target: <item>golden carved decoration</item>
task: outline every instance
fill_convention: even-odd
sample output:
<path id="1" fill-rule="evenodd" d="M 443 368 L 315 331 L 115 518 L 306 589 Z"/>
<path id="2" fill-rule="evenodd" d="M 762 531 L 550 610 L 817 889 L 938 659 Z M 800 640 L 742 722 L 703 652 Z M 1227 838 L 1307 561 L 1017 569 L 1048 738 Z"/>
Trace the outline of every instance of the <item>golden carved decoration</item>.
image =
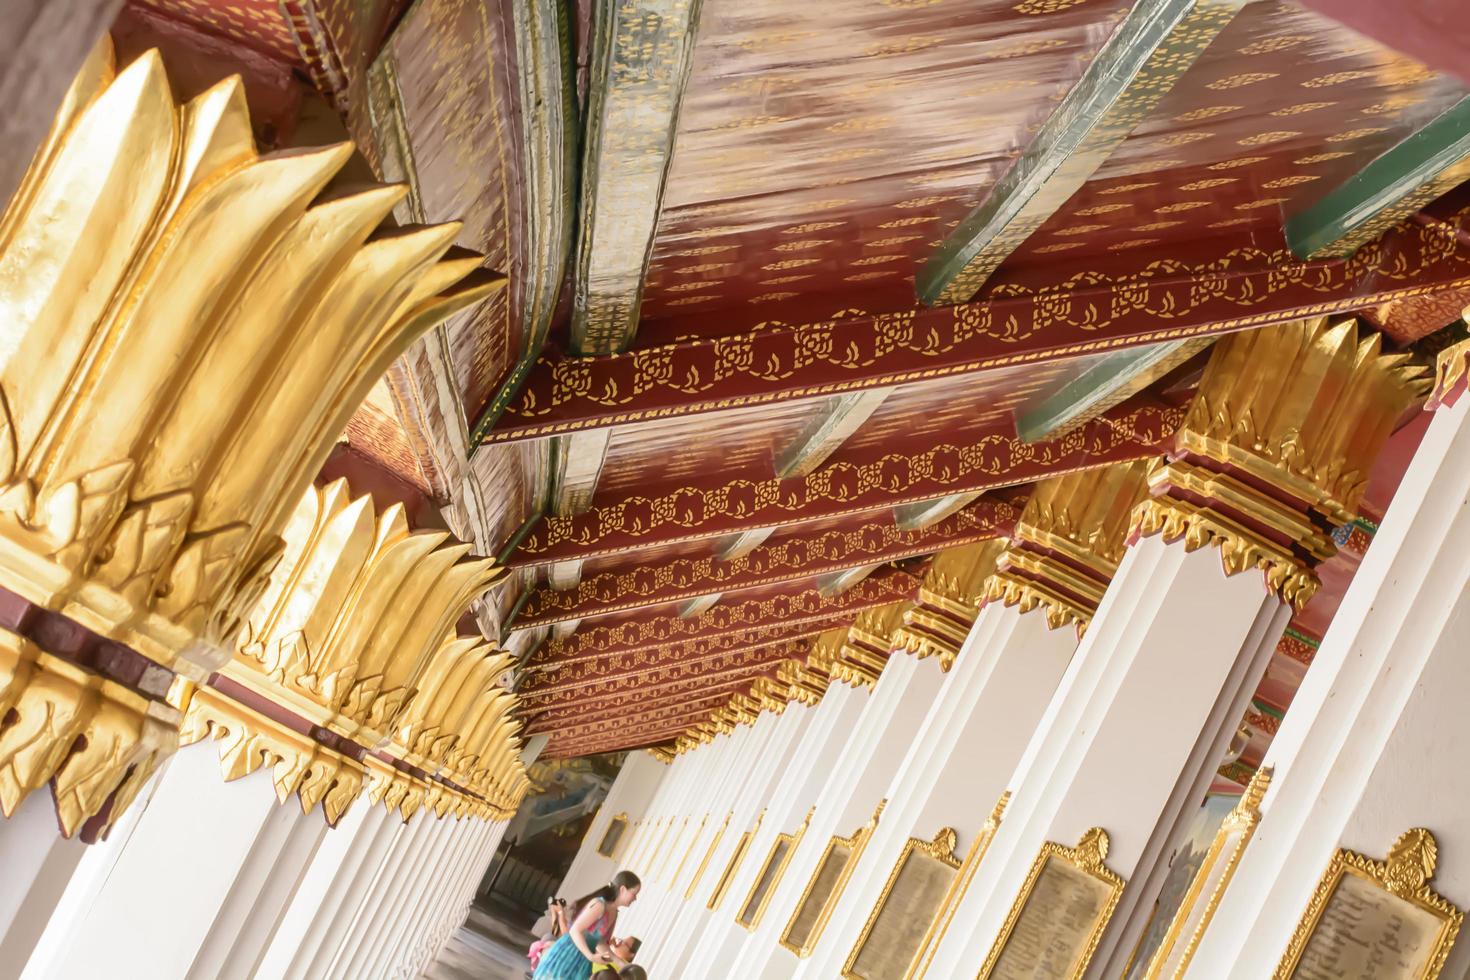
<path id="1" fill-rule="evenodd" d="M 1412 922 L 1421 933 L 1432 930 L 1425 949 L 1415 950 L 1407 930 L 1385 930 L 1386 935 L 1355 934 L 1349 937 L 1324 933 L 1329 946 L 1333 939 L 1369 945 L 1372 951 L 1401 957 L 1400 963 L 1385 962 L 1384 970 L 1398 969 L 1399 975 L 1412 975 L 1418 980 L 1435 980 L 1441 973 L 1464 919 L 1464 912 L 1434 891 L 1429 884 L 1437 865 L 1438 845 L 1433 834 L 1425 828 L 1412 828 L 1399 836 L 1383 862 L 1346 849 L 1338 849 L 1318 884 L 1278 966 L 1272 980 L 1290 980 L 1312 948 L 1314 940 L 1332 917 L 1333 900 L 1340 891 L 1361 889 L 1365 894 L 1348 897 L 1355 906 L 1365 906 L 1375 900 L 1383 904 L 1348 915 Z"/>
<path id="2" fill-rule="evenodd" d="M 1080 634 L 1086 629 L 1124 553 L 1132 511 L 1147 492 L 1148 461 L 1135 461 L 1049 479 L 1038 484 L 1022 513 L 1008 547 L 999 558 L 995 574 L 990 578 L 988 598 L 1017 606 L 1023 612 L 1043 609 L 1050 629 L 1073 623 Z"/>
<path id="3" fill-rule="evenodd" d="M 892 647 L 922 658 L 936 656 L 945 672 L 949 671 L 975 620 L 986 593 L 987 583 L 1006 544 L 1003 538 L 945 550 L 936 555 L 920 586 L 916 603 L 904 613 L 902 624 L 893 635 Z"/>
<path id="4" fill-rule="evenodd" d="M 378 228 L 407 191 L 393 186 L 331 186 L 353 152 L 350 144 L 257 154 L 241 79 L 228 79 L 184 104 L 175 99 L 157 50 L 118 70 L 106 39 L 81 70 L 29 172 L 0 220 L 0 321 L 8 335 L 0 361 L 0 586 L 157 665 L 149 697 L 130 697 L 108 680 L 66 670 L 51 656 L 29 656 L 6 690 L 14 720 L 0 739 L 0 770 L 18 775 L 0 808 L 10 814 L 29 789 L 55 777 L 63 833 L 72 834 L 113 796 L 107 819 L 116 819 L 138 787 L 175 746 L 179 714 L 163 702 L 170 672 L 200 683 L 221 664 L 280 554 L 279 530 L 355 408 L 394 359 L 426 329 L 502 287 L 504 278 L 479 268 L 481 257 L 451 248 L 459 226 Z"/>
<path id="5" fill-rule="evenodd" d="M 1453 405 L 1470 384 L 1470 340 L 1463 340 L 1438 353 L 1436 361 L 1436 377 L 1428 403 L 1431 408 Z M 1462 320 L 1470 313 L 1470 308 L 1462 313 Z"/>
<path id="6" fill-rule="evenodd" d="M 1222 823 L 1170 924 L 1169 929 L 1150 963 L 1144 980 L 1180 980 L 1185 974 L 1199 942 L 1210 923 L 1261 817 L 1260 807 L 1273 773 L 1273 766 L 1259 768 L 1253 775 L 1243 795 Z"/>
<path id="7" fill-rule="evenodd" d="M 1093 913 L 1084 925 L 1089 930 L 1078 938 L 1076 954 L 1063 976 L 1072 980 L 1082 976 L 1114 911 L 1125 884 L 1123 879 L 1104 865 L 1110 841 L 1105 830 L 1095 827 L 1086 831 L 1076 847 L 1069 847 L 1053 842 L 1044 843 L 1010 910 L 1005 922 L 981 969 L 978 980 L 987 980 L 1006 957 L 1008 940 L 1023 924 L 1029 902 L 1048 873 L 1060 874 L 1067 888 L 1092 890 Z M 1043 920 L 1033 928 L 1066 928 L 1079 923 L 1048 921 L 1051 910 L 1039 907 L 1033 915 Z"/>
<path id="8" fill-rule="evenodd" d="M 928 857 L 943 867 L 957 872 L 962 863 L 954 853 L 958 835 L 952 827 L 942 827 L 931 841 L 911 837 L 907 841 L 885 882 L 842 969 L 843 980 L 868 980 L 859 969 L 859 960 L 907 865 L 916 856 Z M 905 967 L 905 976 L 911 976 L 922 948 L 922 937 L 920 945 L 914 952 L 914 957 Z M 906 916 L 923 913 L 923 909 L 900 907 L 897 911 Z"/>
<path id="9" fill-rule="evenodd" d="M 308 735 L 249 707 L 250 698 L 275 704 L 306 723 L 362 749 L 381 746 L 413 768 L 469 788 L 502 769 L 518 747 L 507 715 L 515 697 L 494 682 L 513 665 L 513 658 L 477 638 L 455 638 L 454 625 L 470 604 L 506 572 L 491 560 L 469 558 L 469 546 L 453 541 L 446 532 L 411 532 L 398 504 L 378 515 L 369 496 L 353 499 L 344 480 L 321 488 L 309 487 L 285 529 L 286 550 L 242 632 L 234 658 L 222 668 L 214 688 L 177 691 L 175 701 L 187 710 L 180 740 L 186 745 L 209 736 L 220 742 L 226 779 L 243 777 L 269 762 L 280 799 L 297 794 L 305 812 L 322 801 L 328 822 L 334 825 L 363 787 L 367 768 Z M 509 784 L 484 787 L 489 804 L 503 809 L 514 806 L 527 781 L 519 769 Z M 431 787 L 403 773 L 383 773 L 406 784 L 402 799 L 418 805 Z M 434 797 L 444 810 L 461 805 L 453 791 Z"/>
<path id="10" fill-rule="evenodd" d="M 834 910 L 843 890 L 880 819 L 887 802 L 886 798 L 879 801 L 869 822 L 848 837 L 834 836 L 829 840 L 803 891 L 779 940 L 780 945 L 803 959 L 810 956 Z M 820 902 L 810 919 L 806 915 L 808 902 Z M 840 867 L 834 866 L 835 874 L 828 871 L 828 862 L 842 860 Z M 825 894 L 817 894 L 817 888 L 825 884 L 827 888 Z M 845 859 L 837 856 L 845 851 Z"/>
<path id="11" fill-rule="evenodd" d="M 919 948 L 903 980 L 910 980 L 926 976 L 937 950 L 954 916 L 960 902 L 974 878 L 993 838 L 998 830 L 1010 799 L 1010 791 L 1006 790 L 1001 794 L 987 819 L 978 832 L 960 868 L 922 940 Z"/>
<path id="12" fill-rule="evenodd" d="M 1189 551 L 1208 545 L 1219 546 L 1226 575 L 1260 568 L 1271 591 L 1299 609 L 1320 585 L 1312 566 L 1335 554 L 1329 528 L 1351 521 L 1374 461 L 1401 415 L 1430 389 L 1426 369 L 1411 362 L 1409 353 L 1383 354 L 1379 333 L 1361 337 L 1355 321 L 1319 318 L 1230 335 L 1217 343 L 1196 395 L 1175 438 L 1176 450 L 1148 476 L 1152 495 L 1134 513 L 1132 535 L 1163 534 L 1166 540 L 1183 539 Z"/>
<path id="13" fill-rule="evenodd" d="M 905 599 L 860 612 L 849 628 L 845 639 L 830 670 L 831 678 L 853 686 L 874 686 L 886 663 L 889 652 L 893 649 L 892 637 L 903 621 L 904 614 L 913 607 L 913 602 Z"/>
<path id="14" fill-rule="evenodd" d="M 736 913 L 735 922 L 749 932 L 753 932 L 759 924 L 787 866 L 803 838 L 815 811 L 814 805 L 807 812 L 801 824 L 793 834 L 778 834 L 775 839 L 749 892 Z"/>

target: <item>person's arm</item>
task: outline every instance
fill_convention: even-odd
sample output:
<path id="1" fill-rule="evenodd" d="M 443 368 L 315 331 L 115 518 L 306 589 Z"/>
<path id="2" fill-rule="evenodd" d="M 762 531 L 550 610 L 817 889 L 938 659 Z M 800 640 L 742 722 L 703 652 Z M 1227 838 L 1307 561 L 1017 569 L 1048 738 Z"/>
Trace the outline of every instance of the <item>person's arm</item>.
<path id="1" fill-rule="evenodd" d="M 588 943 L 586 936 L 587 931 L 597 924 L 603 913 L 604 903 L 595 899 L 587 904 L 571 925 L 568 933 L 573 943 L 582 955 L 592 963 L 605 963 L 609 958 L 595 951 Z"/>

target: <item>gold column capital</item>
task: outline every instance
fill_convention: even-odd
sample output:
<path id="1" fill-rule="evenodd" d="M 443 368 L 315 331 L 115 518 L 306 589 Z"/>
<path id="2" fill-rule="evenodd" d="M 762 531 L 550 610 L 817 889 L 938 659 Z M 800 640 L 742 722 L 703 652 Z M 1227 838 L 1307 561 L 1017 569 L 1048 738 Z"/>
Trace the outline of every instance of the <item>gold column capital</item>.
<path id="1" fill-rule="evenodd" d="M 1081 634 L 1090 622 L 1125 551 L 1132 510 L 1147 492 L 1148 461 L 1142 460 L 1073 473 L 1038 483 L 988 584 L 987 598 L 1018 606 L 1023 612 L 1043 609 L 1050 629 L 1073 624 Z"/>
<path id="2" fill-rule="evenodd" d="M 986 596 L 987 583 L 1006 544 L 1004 537 L 940 551 L 931 563 L 920 586 L 916 603 L 904 613 L 901 626 L 893 634 L 892 648 L 922 658 L 936 656 L 945 672 L 951 668 Z"/>
<path id="3" fill-rule="evenodd" d="M 893 635 L 902 624 L 904 615 L 914 604 L 909 600 L 901 600 L 859 613 L 849 629 L 830 670 L 831 678 L 855 687 L 862 686 L 873 687 L 881 674 L 893 647 L 892 642 Z"/>
<path id="4" fill-rule="evenodd" d="M 1233 334 L 1218 342 L 1171 452 L 1149 475 L 1151 494 L 1134 515 L 1133 536 L 1162 533 L 1167 540 L 1183 539 L 1190 550 L 1209 545 L 1219 546 L 1227 575 L 1257 567 L 1271 590 L 1296 608 L 1303 606 L 1320 586 L 1314 567 L 1335 553 L 1330 530 L 1353 519 L 1374 462 L 1402 414 L 1431 390 L 1426 368 L 1412 363 L 1408 353 L 1384 353 L 1378 332 L 1362 333 L 1356 321 L 1319 318 Z"/>
<path id="5" fill-rule="evenodd" d="M 481 268 L 483 257 L 451 249 L 460 226 L 390 227 L 384 224 L 405 189 L 383 185 L 330 188 L 353 153 L 350 143 L 260 155 L 254 144 L 243 84 L 234 77 L 185 102 L 174 96 L 159 51 L 148 51 L 120 70 L 105 39 L 80 72 L 21 186 L 0 217 L 0 555 L 0 588 L 115 651 L 110 660 L 41 651 L 73 662 L 83 677 L 66 693 L 52 662 L 28 659 L 25 670 L 0 678 L 0 711 L 17 719 L 0 732 L 0 774 L 24 763 L 27 779 L 0 776 L 0 810 L 9 815 L 35 782 L 56 779 L 63 834 L 75 833 L 107 806 L 103 824 L 116 817 L 176 743 L 181 718 L 165 697 L 175 676 L 200 685 L 219 667 L 282 554 L 281 529 L 352 412 L 393 360 L 429 327 L 503 287 L 504 277 Z M 118 662 L 140 683 L 107 673 Z"/>

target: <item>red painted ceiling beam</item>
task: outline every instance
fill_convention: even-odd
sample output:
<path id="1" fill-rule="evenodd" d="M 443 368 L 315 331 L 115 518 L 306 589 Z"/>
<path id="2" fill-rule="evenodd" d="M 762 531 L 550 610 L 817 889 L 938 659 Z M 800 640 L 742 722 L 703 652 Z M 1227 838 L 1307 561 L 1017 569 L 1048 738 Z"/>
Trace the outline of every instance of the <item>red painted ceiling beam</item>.
<path id="1" fill-rule="evenodd" d="M 544 753 L 547 757 L 560 758 L 574 758 L 620 751 L 647 748 L 668 742 L 706 719 L 710 713 L 706 712 L 693 718 L 690 725 L 679 723 L 641 728 L 635 732 L 613 731 L 579 739 L 574 742 L 549 741 Z"/>
<path id="2" fill-rule="evenodd" d="M 597 498 L 586 512 L 568 517 L 549 516 L 537 523 L 508 564 L 524 566 L 604 556 L 763 527 L 815 521 L 882 509 L 953 494 L 1002 488 L 1068 472 L 1162 453 L 1184 416 L 1184 405 L 1162 403 L 1147 396 L 1120 406 L 1057 439 L 1027 445 L 1016 436 L 1009 421 L 922 445 L 874 449 L 862 455 L 842 454 L 809 475 L 783 481 L 774 477 L 738 478 L 705 487 L 672 486 L 625 498 Z"/>
<path id="3" fill-rule="evenodd" d="M 774 674 L 774 664 L 762 661 L 718 676 L 696 676 L 682 678 L 655 685 L 635 685 L 596 694 L 580 691 L 551 693 L 543 703 L 523 705 L 522 714 L 525 734 L 543 733 L 563 724 L 593 720 L 598 717 L 608 717 L 631 706 L 641 710 L 663 704 L 688 702 L 693 695 L 700 697 L 720 691 L 730 694 L 762 676 Z"/>
<path id="4" fill-rule="evenodd" d="M 691 718 L 703 718 L 729 701 L 731 694 L 728 690 L 651 708 L 635 707 L 609 717 L 574 721 L 550 733 L 551 740 L 566 743 L 596 737 L 624 734 L 619 728 L 626 730 L 635 726 L 666 725 L 689 726 Z"/>
<path id="5" fill-rule="evenodd" d="M 545 643 L 530 659 L 529 664 L 543 665 L 590 654 L 603 655 L 619 652 L 646 650 L 684 641 L 704 641 L 766 627 L 793 628 L 852 618 L 856 613 L 914 595 L 919 580 L 907 571 L 891 566 L 879 570 L 837 596 L 823 597 L 815 587 L 724 601 L 697 615 L 686 619 L 670 614 L 637 616 L 632 618 L 600 621 L 562 640 Z"/>
<path id="6" fill-rule="evenodd" d="M 575 660 L 555 664 L 527 673 L 518 691 L 523 697 L 553 691 L 583 688 L 625 677 L 660 679 L 667 677 L 687 676 L 763 660 L 768 661 L 806 655 L 809 638 L 821 631 L 797 626 L 774 635 L 754 635 L 744 642 L 711 650 L 699 650 L 683 657 L 659 656 L 664 650 L 614 654 L 605 658 Z"/>
<path id="7" fill-rule="evenodd" d="M 986 299 L 957 306 L 853 317 L 798 325 L 769 324 L 751 334 L 685 341 L 598 358 L 576 358 L 557 353 L 542 356 L 519 395 L 484 439 L 504 443 L 576 431 L 955 376 L 1015 364 L 1049 361 L 1125 347 L 1221 333 L 1314 315 L 1360 310 L 1442 289 L 1470 287 L 1470 248 L 1453 242 L 1443 227 L 1427 228 L 1411 222 L 1393 229 L 1349 260 L 1295 261 L 1285 249 L 1222 239 L 1216 253 L 1188 259 L 1168 258 L 1114 273 L 1093 269 L 1042 269 L 1029 282 L 1014 274 L 989 289 Z M 1451 211 L 1461 200 L 1442 202 L 1449 221 L 1463 229 L 1467 215 Z"/>
<path id="8" fill-rule="evenodd" d="M 631 609 L 660 605 L 716 593 L 732 593 L 864 566 L 894 561 L 1010 534 L 1022 503 L 999 499 L 981 499 L 943 520 L 922 529 L 906 531 L 896 527 L 891 509 L 855 527 L 832 528 L 811 537 L 791 537 L 763 545 L 740 557 L 724 562 L 712 555 L 676 559 L 657 566 L 640 563 L 583 577 L 576 588 L 560 591 L 544 587 L 536 589 L 516 625 L 525 628 L 567 620 L 588 619 Z"/>

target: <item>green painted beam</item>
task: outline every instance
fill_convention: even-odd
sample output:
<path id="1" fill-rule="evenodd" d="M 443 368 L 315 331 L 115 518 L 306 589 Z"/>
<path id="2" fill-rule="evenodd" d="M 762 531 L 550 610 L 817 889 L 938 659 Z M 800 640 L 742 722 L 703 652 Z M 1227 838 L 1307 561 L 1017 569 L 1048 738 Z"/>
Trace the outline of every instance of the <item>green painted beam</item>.
<path id="1" fill-rule="evenodd" d="M 1470 178 L 1470 97 L 1464 98 L 1434 118 L 1427 125 L 1379 155 L 1313 205 L 1288 219 L 1285 228 L 1288 245 L 1296 258 L 1345 257 L 1446 192 Z"/>
<path id="2" fill-rule="evenodd" d="M 1017 434 L 1025 442 L 1035 442 L 1052 438 L 1078 426 L 1126 400 L 1209 346 L 1213 338 L 1198 338 L 1125 349 L 1103 355 L 1080 374 L 1055 391 L 1044 396 L 1035 404 L 1024 407 L 1016 413 Z"/>
<path id="3" fill-rule="evenodd" d="M 1121 23 L 1024 152 L 1001 177 L 985 200 L 960 224 L 921 271 L 916 282 L 919 299 L 930 306 L 967 302 L 1009 255 L 1067 201 L 1150 113 L 1232 18 L 1246 0 L 1139 0 Z"/>
<path id="4" fill-rule="evenodd" d="M 594 5 L 592 54 L 571 327 L 571 350 L 578 355 L 612 354 L 625 350 L 636 333 L 644 283 L 697 33 L 701 0 L 602 0 Z"/>

